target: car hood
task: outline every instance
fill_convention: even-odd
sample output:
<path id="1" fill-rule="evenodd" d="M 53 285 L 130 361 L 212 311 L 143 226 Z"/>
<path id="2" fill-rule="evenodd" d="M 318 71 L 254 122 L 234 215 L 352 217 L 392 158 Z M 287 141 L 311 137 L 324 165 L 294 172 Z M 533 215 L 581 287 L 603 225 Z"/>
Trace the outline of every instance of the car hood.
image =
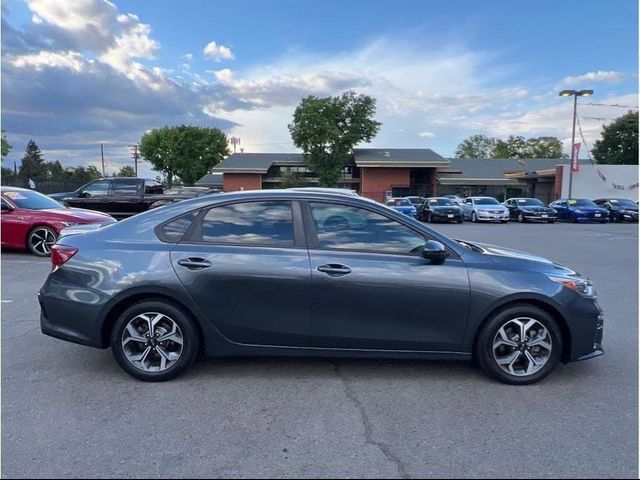
<path id="1" fill-rule="evenodd" d="M 551 207 L 543 206 L 522 206 L 521 205 L 520 210 L 527 212 L 550 212 L 554 211 Z"/>
<path id="2" fill-rule="evenodd" d="M 532 270 L 543 271 L 552 274 L 564 276 L 579 276 L 579 273 L 567 267 L 537 255 L 488 244 L 467 242 L 481 249 L 481 254 L 498 262 L 507 262 L 518 268 L 524 268 Z"/>
<path id="3" fill-rule="evenodd" d="M 398 211 L 410 211 L 415 210 L 415 207 L 413 206 L 392 206 L 389 208 L 391 208 Z"/>
<path id="4" fill-rule="evenodd" d="M 630 211 L 638 213 L 638 207 L 630 207 L 618 206 L 614 206 L 611 208 L 617 211 Z"/>
<path id="5" fill-rule="evenodd" d="M 449 205 L 451 206 L 430 206 L 429 208 L 434 211 L 449 211 L 451 210 L 458 211 L 462 210 L 458 206 L 454 205 Z"/>
<path id="6" fill-rule="evenodd" d="M 115 222 L 115 219 L 109 215 L 105 213 L 84 209 L 73 208 L 62 208 L 58 209 L 54 209 L 38 210 L 39 214 L 62 221 L 82 223 L 98 223 L 103 224 Z"/>
<path id="7" fill-rule="evenodd" d="M 589 207 L 587 206 L 585 207 L 573 205 L 573 206 L 568 207 L 572 210 L 580 210 L 586 212 L 604 213 L 608 213 L 608 210 L 598 207 Z"/>

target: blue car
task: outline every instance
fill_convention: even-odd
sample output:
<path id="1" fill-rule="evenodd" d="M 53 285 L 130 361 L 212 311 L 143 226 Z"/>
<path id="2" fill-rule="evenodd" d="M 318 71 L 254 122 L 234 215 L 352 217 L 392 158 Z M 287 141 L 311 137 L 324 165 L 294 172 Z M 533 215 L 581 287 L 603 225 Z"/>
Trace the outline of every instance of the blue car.
<path id="1" fill-rule="evenodd" d="M 587 199 L 559 199 L 548 205 L 557 211 L 559 220 L 575 223 L 580 222 L 592 222 L 607 223 L 609 220 L 609 212 L 607 209 L 598 207 L 595 203 Z"/>
<path id="2" fill-rule="evenodd" d="M 416 218 L 417 214 L 417 209 L 409 199 L 405 198 L 389 198 L 385 205 L 399 212 L 414 218 Z"/>

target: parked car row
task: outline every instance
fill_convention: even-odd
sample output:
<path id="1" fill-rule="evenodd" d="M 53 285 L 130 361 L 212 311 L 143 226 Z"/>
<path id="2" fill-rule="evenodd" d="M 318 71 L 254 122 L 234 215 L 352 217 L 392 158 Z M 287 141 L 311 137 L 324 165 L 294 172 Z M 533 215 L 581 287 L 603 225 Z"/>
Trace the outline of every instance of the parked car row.
<path id="1" fill-rule="evenodd" d="M 592 201 L 587 199 L 559 199 L 546 206 L 540 199 L 521 197 L 508 199 L 502 203 L 492 197 L 482 196 L 467 197 L 463 199 L 454 195 L 427 198 L 419 197 L 389 198 L 385 204 L 393 209 L 424 222 L 461 222 L 465 220 L 473 222 L 497 222 L 506 223 L 511 220 L 522 223 L 529 222 L 538 222 L 553 223 L 557 220 L 571 222 L 596 222 L 600 223 L 615 222 L 638 222 L 638 204 L 632 200 L 619 198 L 603 198 Z"/>

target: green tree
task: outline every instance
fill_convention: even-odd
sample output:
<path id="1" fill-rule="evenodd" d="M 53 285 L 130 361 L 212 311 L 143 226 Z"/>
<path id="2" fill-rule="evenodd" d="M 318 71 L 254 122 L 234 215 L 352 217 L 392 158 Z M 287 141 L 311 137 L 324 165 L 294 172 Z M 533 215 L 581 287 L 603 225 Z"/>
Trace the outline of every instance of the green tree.
<path id="1" fill-rule="evenodd" d="M 292 188 L 301 187 L 306 185 L 304 178 L 298 172 L 286 171 L 281 175 L 280 180 L 280 188 Z"/>
<path id="2" fill-rule="evenodd" d="M 22 159 L 22 163 L 19 170 L 19 175 L 24 178 L 36 180 L 47 178 L 48 172 L 48 168 L 44 161 L 41 151 L 34 140 L 32 139 L 28 142 L 25 154 Z"/>
<path id="3" fill-rule="evenodd" d="M 511 135 L 505 140 L 498 139 L 496 142 L 494 152 L 494 158 L 530 158 L 528 155 L 527 143 L 524 137 Z"/>
<path id="4" fill-rule="evenodd" d="M 366 95 L 358 95 L 351 90 L 337 97 L 319 98 L 312 96 L 304 98 L 294 113 L 293 121 L 288 127 L 295 145 L 303 151 L 306 165 L 319 177 L 319 186 L 332 187 L 336 186 L 353 147 L 362 142 L 370 142 L 378 133 L 381 123 L 372 119 L 376 110 L 376 100 Z"/>
<path id="5" fill-rule="evenodd" d="M 4 159 L 8 154 L 12 148 L 12 147 L 8 142 L 5 131 L 3 130 L 2 129 L 1 138 L 1 159 L 4 160 Z"/>
<path id="6" fill-rule="evenodd" d="M 48 162 L 45 164 L 47 168 L 47 174 L 49 178 L 57 180 L 62 180 L 66 179 L 66 173 L 64 168 L 60 162 L 56 160 L 55 162 Z"/>
<path id="7" fill-rule="evenodd" d="M 567 154 L 563 153 L 563 148 L 562 143 L 558 138 L 542 136 L 543 137 L 531 138 L 526 141 L 526 158 L 568 158 Z"/>
<path id="8" fill-rule="evenodd" d="M 175 176 L 179 177 L 184 184 L 191 185 L 207 173 L 230 153 L 226 136 L 220 129 L 181 125 L 173 127 L 165 127 L 153 130 L 142 137 L 140 144 L 140 153 L 144 159 L 150 162 L 155 170 L 166 174 L 168 187 L 172 186 Z"/>
<path id="9" fill-rule="evenodd" d="M 628 113 L 618 118 L 608 125 L 603 127 L 602 138 L 596 141 L 592 150 L 593 158 L 600 164 L 618 164 L 638 165 L 638 157 L 639 153 L 638 144 L 639 139 L 638 132 L 639 123 L 638 118 L 638 112 L 629 111 Z"/>
<path id="10" fill-rule="evenodd" d="M 116 176 L 121 177 L 136 177 L 135 170 L 133 167 L 129 165 L 124 165 L 119 171 Z"/>
<path id="11" fill-rule="evenodd" d="M 455 153 L 456 158 L 494 158 L 494 151 L 496 142 L 496 138 L 490 138 L 485 135 L 477 134 L 469 137 L 462 141 L 458 146 Z"/>

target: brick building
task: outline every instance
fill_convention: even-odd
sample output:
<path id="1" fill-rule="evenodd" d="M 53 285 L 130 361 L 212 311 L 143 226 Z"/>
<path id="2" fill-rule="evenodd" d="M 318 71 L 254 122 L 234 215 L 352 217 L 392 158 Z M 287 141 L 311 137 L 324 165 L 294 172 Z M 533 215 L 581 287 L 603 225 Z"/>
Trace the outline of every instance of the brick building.
<path id="1" fill-rule="evenodd" d="M 548 202 L 560 196 L 556 179 L 557 166 L 567 161 L 562 159 L 446 159 L 429 149 L 387 149 L 359 148 L 353 150 L 350 160 L 343 170 L 338 186 L 355 190 L 360 194 L 378 201 L 383 201 L 386 195 L 407 196 L 411 195 L 430 196 L 453 194 L 463 195 L 488 195 L 500 198 L 511 196 L 534 196 Z M 305 165 L 302 154 L 256 153 L 236 153 L 227 158 L 212 170 L 213 175 L 223 173 L 224 191 L 280 188 L 283 173 L 292 172 L 310 186 L 317 185 L 318 179 Z"/>

